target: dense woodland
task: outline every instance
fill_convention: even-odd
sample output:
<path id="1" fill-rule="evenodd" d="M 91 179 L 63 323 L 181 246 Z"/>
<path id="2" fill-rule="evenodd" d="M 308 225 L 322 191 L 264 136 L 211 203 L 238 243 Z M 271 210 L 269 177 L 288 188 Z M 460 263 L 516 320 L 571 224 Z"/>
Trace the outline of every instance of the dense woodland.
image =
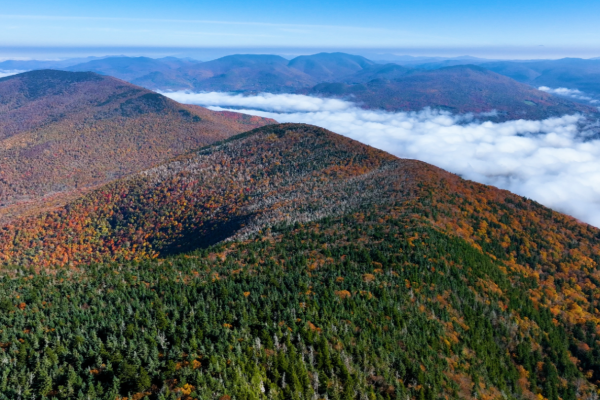
<path id="1" fill-rule="evenodd" d="M 400 159 L 322 129 L 304 125 L 284 124 L 264 127 L 206 147 L 144 172 L 99 188 L 60 210 L 14 221 L 0 232 L 0 253 L 3 257 L 0 290 L 0 399 L 38 398 L 165 399 L 180 398 L 229 399 L 436 399 L 440 398 L 595 399 L 600 381 L 600 271 L 600 230 L 508 192 L 467 181 L 421 162 Z"/>
<path id="2" fill-rule="evenodd" d="M 200 107 L 181 105 L 161 95 L 114 78 L 81 72 L 46 71 L 35 71 L 0 79 L 0 196 L 0 219 L 6 220 L 16 215 L 39 210 L 44 204 L 61 205 L 70 197 L 79 196 L 83 191 L 145 169 L 191 150 L 274 121 L 239 114 L 213 112 Z"/>

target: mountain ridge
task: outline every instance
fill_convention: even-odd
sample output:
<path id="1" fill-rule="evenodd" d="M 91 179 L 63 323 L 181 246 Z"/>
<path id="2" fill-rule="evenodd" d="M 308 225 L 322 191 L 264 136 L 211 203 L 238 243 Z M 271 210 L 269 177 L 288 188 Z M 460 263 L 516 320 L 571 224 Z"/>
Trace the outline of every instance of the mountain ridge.
<path id="1" fill-rule="evenodd" d="M 101 184 L 147 167 L 198 146 L 273 121 L 254 117 L 209 111 L 197 106 L 181 105 L 161 95 L 117 79 L 86 72 L 68 72 L 49 70 L 38 70 L 0 79 L 0 158 L 4 164 L 0 176 L 0 212 L 13 215 L 35 205 L 38 200 L 61 193 L 65 194 Z"/>
<path id="2" fill-rule="evenodd" d="M 499 116 L 490 119 L 499 121 L 524 118 L 539 119 L 565 114 L 582 113 L 597 114 L 599 110 L 583 100 L 552 94 L 553 98 L 536 91 L 539 86 L 576 88 L 593 95 L 596 91 L 593 78 L 597 73 L 594 60 L 567 59 L 551 61 L 494 61 L 465 57 L 460 57 L 431 64 L 377 64 L 363 57 L 342 53 L 320 53 L 288 60 L 280 56 L 257 54 L 236 54 L 206 62 L 178 59 L 163 59 L 112 57 L 95 60 L 64 68 L 74 70 L 89 69 L 121 78 L 153 90 L 170 91 L 184 90 L 195 91 L 216 91 L 248 94 L 269 93 L 311 93 L 338 97 L 346 93 L 351 100 L 357 97 L 363 108 L 395 111 L 414 110 L 428 106 L 463 113 L 488 113 L 497 108 Z M 479 70 L 479 74 L 472 75 L 455 73 L 452 77 L 448 72 L 452 67 L 466 69 L 486 68 L 515 80 L 503 80 Z M 427 89 L 419 90 L 411 80 L 420 79 Z M 413 102 L 404 94 L 406 90 L 417 99 Z M 532 86 L 527 91 L 519 82 Z"/>
<path id="3" fill-rule="evenodd" d="M 418 111 L 427 107 L 440 109 L 459 114 L 470 113 L 488 113 L 494 111 L 498 113 L 496 120 L 521 119 L 543 119 L 577 112 L 595 114 L 599 111 L 596 108 L 553 96 L 479 66 L 463 65 L 427 71 L 415 70 L 399 71 L 399 75 L 390 80 L 382 79 L 374 79 L 365 83 L 351 84 L 342 83 L 320 84 L 305 93 L 332 97 L 349 98 L 366 108 L 381 109 L 389 111 Z"/>
<path id="4" fill-rule="evenodd" d="M 423 162 L 401 159 L 323 129 L 301 124 L 280 124 L 259 128 L 196 150 L 131 177 L 110 183 L 57 211 L 19 220 L 0 230 L 0 247 L 5 275 L 0 287 L 11 295 L 0 307 L 0 320 L 7 326 L 2 346 L 19 348 L 18 364 L 8 366 L 16 375 L 33 370 L 42 335 L 74 344 L 64 348 L 49 346 L 60 365 L 78 357 L 72 373 L 34 377 L 39 391 L 105 393 L 111 396 L 159 396 L 161 392 L 190 395 L 210 388 L 221 395 L 260 396 L 260 381 L 269 395 L 282 400 L 296 391 L 298 396 L 371 397 L 461 398 L 574 399 L 594 394 L 600 373 L 595 355 L 599 352 L 600 230 L 509 192 L 468 181 Z M 35 328 L 35 317 L 51 315 L 47 331 Z M 18 388 L 11 382 L 7 393 L 16 398 Z M 234 378 L 225 380 L 209 379 L 221 373 Z M 236 368 L 252 370 L 252 374 L 236 374 Z M 35 287 L 50 288 L 42 294 Z M 80 327 L 90 334 L 82 337 Z"/>

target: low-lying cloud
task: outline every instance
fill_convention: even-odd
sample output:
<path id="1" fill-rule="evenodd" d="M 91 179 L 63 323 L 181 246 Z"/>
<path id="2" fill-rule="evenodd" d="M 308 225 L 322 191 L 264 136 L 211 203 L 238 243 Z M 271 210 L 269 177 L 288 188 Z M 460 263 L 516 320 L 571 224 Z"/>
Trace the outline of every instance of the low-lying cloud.
<path id="1" fill-rule="evenodd" d="M 553 94 L 561 96 L 567 97 L 578 100 L 586 101 L 593 105 L 600 104 L 600 100 L 595 99 L 592 97 L 577 89 L 559 88 L 553 88 L 542 86 L 537 89 Z"/>
<path id="2" fill-rule="evenodd" d="M 236 111 L 275 119 L 280 122 L 296 122 L 317 125 L 391 153 L 399 157 L 418 159 L 435 165 L 469 179 L 503 188 L 535 200 L 556 210 L 564 212 L 600 228 L 600 139 L 584 130 L 585 117 L 578 115 L 566 116 L 539 121 L 518 120 L 499 123 L 475 121 L 472 116 L 459 116 L 427 109 L 419 112 L 402 112 L 394 113 L 364 110 L 347 102 L 329 103 L 334 100 L 295 95 L 282 95 L 234 96 L 226 94 L 195 94 L 175 93 L 167 95 L 181 102 L 204 105 L 219 111 L 227 107 L 248 107 Z M 212 104 L 205 99 L 215 98 L 220 102 Z M 330 104 L 339 104 L 336 109 Z"/>
<path id="3" fill-rule="evenodd" d="M 0 70 L 0 78 L 18 74 L 27 71 L 19 70 Z"/>
<path id="4" fill-rule="evenodd" d="M 349 109 L 354 107 L 354 103 L 336 99 L 322 98 L 293 94 L 277 94 L 265 93 L 258 96 L 233 95 L 228 93 L 214 92 L 198 93 L 178 92 L 162 93 L 179 102 L 184 103 L 210 106 L 233 107 L 245 107 L 263 111 L 286 112 L 299 112 L 340 111 Z"/>

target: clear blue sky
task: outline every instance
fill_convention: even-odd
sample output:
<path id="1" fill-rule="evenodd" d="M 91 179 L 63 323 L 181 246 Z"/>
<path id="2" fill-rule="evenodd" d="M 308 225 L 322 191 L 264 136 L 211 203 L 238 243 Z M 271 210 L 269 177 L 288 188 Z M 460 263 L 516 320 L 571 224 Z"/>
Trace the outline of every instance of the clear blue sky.
<path id="1" fill-rule="evenodd" d="M 345 0 L 259 1 L 236 0 L 196 1 L 189 0 L 161 1 L 157 0 L 131 1 L 124 0 L 74 1 L 21 0 L 17 1 L 4 1 L 0 10 L 0 46 L 98 46 L 215 47 L 224 46 L 245 47 L 352 47 L 465 49 L 474 48 L 502 48 L 511 47 L 591 50 L 590 56 L 600 56 L 600 0 L 455 0 L 451 1 L 431 0 Z"/>

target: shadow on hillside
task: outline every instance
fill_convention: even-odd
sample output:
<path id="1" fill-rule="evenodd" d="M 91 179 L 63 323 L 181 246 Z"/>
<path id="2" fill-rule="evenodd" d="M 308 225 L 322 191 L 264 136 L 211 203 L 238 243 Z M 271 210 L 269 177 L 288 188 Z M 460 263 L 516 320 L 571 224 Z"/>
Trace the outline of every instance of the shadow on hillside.
<path id="1" fill-rule="evenodd" d="M 194 250 L 206 248 L 233 236 L 238 231 L 251 220 L 253 215 L 245 215 L 230 219 L 224 222 L 207 222 L 199 228 L 188 229 L 182 232 L 179 239 L 159 250 L 161 257 L 183 253 L 190 252 Z"/>

